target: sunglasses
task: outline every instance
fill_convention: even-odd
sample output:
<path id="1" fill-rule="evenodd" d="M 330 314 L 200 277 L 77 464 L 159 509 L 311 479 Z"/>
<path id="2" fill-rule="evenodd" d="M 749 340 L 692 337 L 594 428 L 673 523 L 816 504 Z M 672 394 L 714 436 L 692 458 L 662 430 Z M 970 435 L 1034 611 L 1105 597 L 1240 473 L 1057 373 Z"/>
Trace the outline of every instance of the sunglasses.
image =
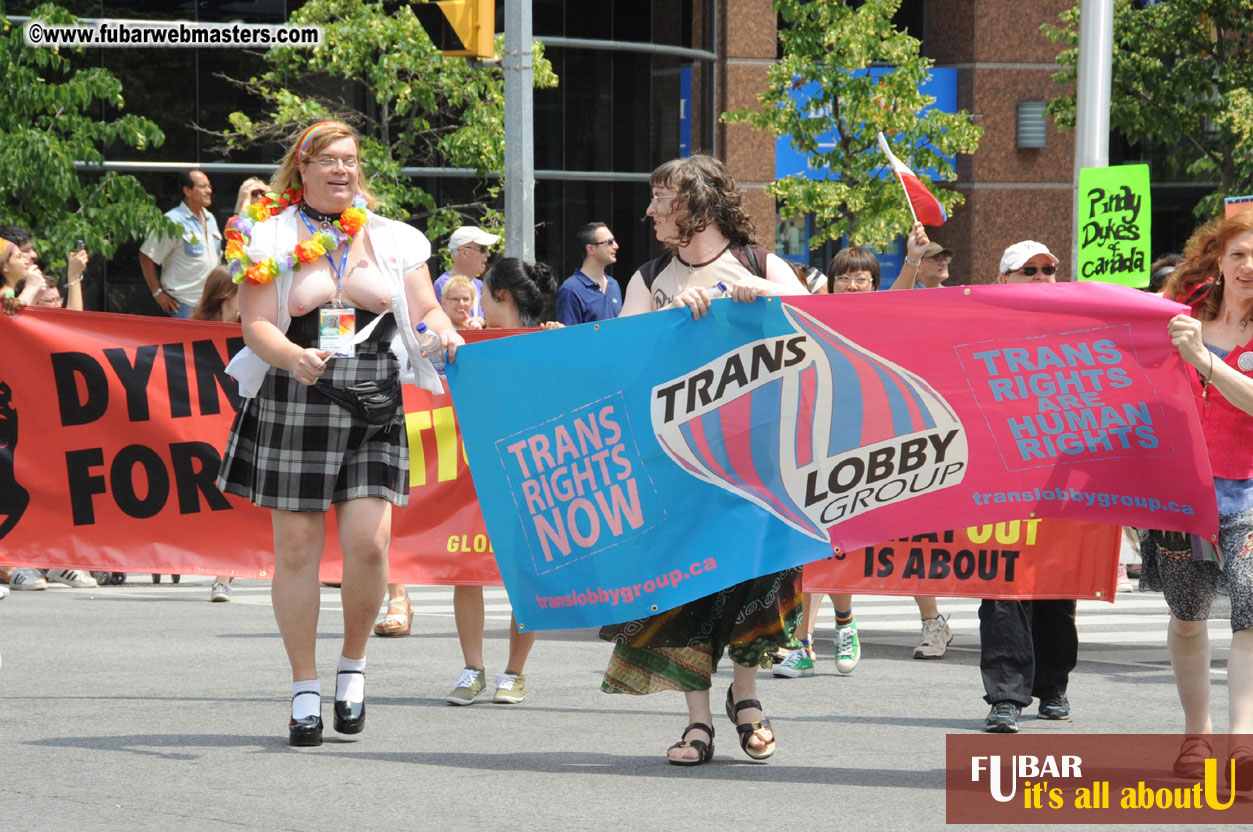
<path id="1" fill-rule="evenodd" d="M 255 200 L 265 196 L 267 192 L 265 189 L 255 189 L 250 192 L 251 198 Z"/>
<path id="2" fill-rule="evenodd" d="M 1020 272 L 1025 276 L 1032 277 L 1037 273 L 1037 266 L 1027 266 L 1013 271 L 1009 273 Z M 1055 274 L 1057 270 L 1057 265 L 1046 265 L 1038 268 L 1045 276 L 1051 276 Z"/>
<path id="3" fill-rule="evenodd" d="M 594 245 L 604 245 L 609 246 L 615 244 L 616 240 L 612 237 L 599 241 Z"/>

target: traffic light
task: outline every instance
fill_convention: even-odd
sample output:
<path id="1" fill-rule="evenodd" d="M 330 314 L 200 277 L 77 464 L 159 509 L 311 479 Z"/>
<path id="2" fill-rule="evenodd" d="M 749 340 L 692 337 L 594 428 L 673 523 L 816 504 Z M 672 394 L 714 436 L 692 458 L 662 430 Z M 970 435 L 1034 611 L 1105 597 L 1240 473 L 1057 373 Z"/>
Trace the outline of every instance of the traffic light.
<path id="1" fill-rule="evenodd" d="M 414 3 L 411 8 L 432 41 L 443 54 L 449 56 L 492 58 L 494 53 L 495 0 L 437 0 L 433 2 Z"/>

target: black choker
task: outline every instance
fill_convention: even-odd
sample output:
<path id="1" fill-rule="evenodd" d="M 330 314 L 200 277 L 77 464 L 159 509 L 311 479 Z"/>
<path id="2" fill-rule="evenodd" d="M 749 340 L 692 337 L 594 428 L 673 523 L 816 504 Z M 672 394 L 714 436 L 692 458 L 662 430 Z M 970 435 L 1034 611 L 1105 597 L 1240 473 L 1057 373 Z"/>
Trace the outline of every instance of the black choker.
<path id="1" fill-rule="evenodd" d="M 304 202 L 301 202 L 301 211 L 307 216 L 324 227 L 328 227 L 333 223 L 341 219 L 342 212 L 330 213 L 325 213 L 321 212 Z"/>

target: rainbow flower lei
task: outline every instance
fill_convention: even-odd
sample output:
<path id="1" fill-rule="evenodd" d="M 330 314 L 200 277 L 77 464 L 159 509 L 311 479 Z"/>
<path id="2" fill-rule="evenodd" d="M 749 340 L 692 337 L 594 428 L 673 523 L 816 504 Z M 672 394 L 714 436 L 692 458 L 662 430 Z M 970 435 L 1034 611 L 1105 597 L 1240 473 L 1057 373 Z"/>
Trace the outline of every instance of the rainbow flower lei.
<path id="1" fill-rule="evenodd" d="M 364 226 L 367 218 L 365 197 L 356 193 L 352 204 L 330 228 L 316 233 L 309 239 L 300 243 L 291 251 L 255 263 L 247 256 L 246 247 L 250 244 L 252 230 L 255 225 L 277 215 L 287 208 L 300 203 L 302 198 L 301 188 L 289 188 L 281 196 L 271 192 L 245 208 L 243 213 L 228 222 L 224 235 L 227 240 L 225 255 L 233 281 L 239 285 L 246 281 L 256 285 L 270 284 L 279 274 L 288 271 L 296 271 L 344 245 L 351 245 Z"/>

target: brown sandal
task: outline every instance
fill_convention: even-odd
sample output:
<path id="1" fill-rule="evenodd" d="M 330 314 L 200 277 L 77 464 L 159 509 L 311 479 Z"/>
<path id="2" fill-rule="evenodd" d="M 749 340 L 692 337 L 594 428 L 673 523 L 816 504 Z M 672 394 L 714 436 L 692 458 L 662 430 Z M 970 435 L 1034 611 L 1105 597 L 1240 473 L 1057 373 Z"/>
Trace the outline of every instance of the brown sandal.
<path id="1" fill-rule="evenodd" d="M 667 750 L 686 748 L 694 748 L 698 753 L 698 757 L 693 759 L 675 758 L 667 754 L 667 758 L 671 765 L 686 766 L 696 766 L 712 760 L 714 753 L 714 745 L 713 741 L 714 733 L 712 726 L 703 723 L 695 722 L 686 726 L 680 741 L 671 746 Z M 707 743 L 701 739 L 685 740 L 687 734 L 695 729 L 704 730 L 709 736 L 711 740 Z"/>
<path id="2" fill-rule="evenodd" d="M 1206 758 L 1212 756 L 1213 752 L 1210 742 L 1205 736 L 1189 736 L 1183 742 L 1172 769 L 1174 776 L 1192 780 L 1201 780 L 1204 776 L 1204 763 Z"/>
<path id="3" fill-rule="evenodd" d="M 1248 746 L 1238 746 L 1232 750 L 1225 767 L 1224 778 L 1228 787 L 1232 792 L 1248 790 L 1253 786 L 1253 750 Z M 1234 780 L 1232 776 L 1234 766 Z"/>
<path id="4" fill-rule="evenodd" d="M 374 627 L 374 633 L 379 636 L 391 637 L 396 636 L 406 636 L 410 634 L 414 612 L 407 595 L 389 599 L 387 613 Z"/>
<path id="5" fill-rule="evenodd" d="M 776 743 L 774 738 L 761 749 L 753 749 L 749 744 L 750 739 L 759 731 L 769 730 L 774 734 L 770 721 L 764 718 L 759 721 L 750 723 L 739 723 L 737 714 L 744 709 L 754 709 L 762 710 L 761 704 L 758 700 L 752 699 L 733 702 L 733 683 L 728 689 L 726 704 L 726 711 L 729 718 L 734 724 L 739 735 L 741 748 L 751 758 L 757 760 L 767 759 L 775 753 Z"/>

